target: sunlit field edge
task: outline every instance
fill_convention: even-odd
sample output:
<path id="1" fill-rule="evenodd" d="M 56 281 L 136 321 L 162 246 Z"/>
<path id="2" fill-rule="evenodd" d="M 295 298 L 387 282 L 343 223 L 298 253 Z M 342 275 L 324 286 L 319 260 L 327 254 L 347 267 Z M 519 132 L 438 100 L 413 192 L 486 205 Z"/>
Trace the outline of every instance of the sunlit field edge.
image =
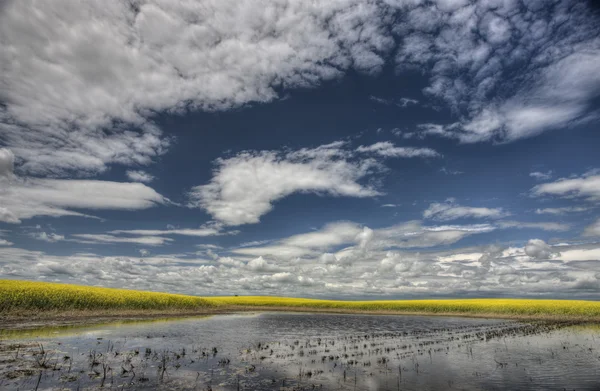
<path id="1" fill-rule="evenodd" d="M 260 309 L 284 309 L 306 311 L 314 310 L 338 312 L 371 312 L 398 313 L 487 315 L 510 316 L 600 319 L 600 302 L 579 300 L 513 299 L 454 299 L 358 301 L 328 300 L 261 296 L 242 296 L 202 297 L 174 294 L 54 283 L 12 280 L 0 280 L 0 313 L 30 312 L 91 311 L 103 310 L 126 311 L 146 311 L 150 314 L 165 311 L 199 312 L 197 313 Z"/>

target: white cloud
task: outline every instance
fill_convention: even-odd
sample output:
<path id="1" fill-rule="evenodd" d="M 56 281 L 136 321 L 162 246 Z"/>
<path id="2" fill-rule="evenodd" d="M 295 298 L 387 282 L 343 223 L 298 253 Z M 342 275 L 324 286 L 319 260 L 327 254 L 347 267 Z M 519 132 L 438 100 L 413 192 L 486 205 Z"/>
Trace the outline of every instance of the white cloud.
<path id="1" fill-rule="evenodd" d="M 385 105 L 390 105 L 394 103 L 392 102 L 394 101 L 390 100 L 375 96 L 369 96 L 369 99 L 372 101 Z"/>
<path id="2" fill-rule="evenodd" d="M 190 110 L 224 110 L 254 102 L 267 102 L 278 98 L 278 90 L 319 86 L 324 81 L 340 77 L 349 69 L 371 74 L 381 71 L 390 52 L 397 53 L 395 60 L 399 68 L 418 68 L 430 76 L 430 83 L 423 93 L 446 102 L 461 120 L 455 124 L 428 128 L 427 133 L 460 138 L 464 142 L 495 140 L 514 140 L 581 120 L 589 114 L 589 102 L 600 93 L 600 77 L 596 69 L 600 56 L 595 18 L 588 12 L 586 2 L 567 0 L 551 6 L 543 13 L 515 1 L 468 3 L 462 0 L 440 0 L 435 6 L 421 1 L 371 1 L 349 0 L 308 2 L 300 0 L 284 0 L 267 4 L 254 1 L 220 0 L 180 3 L 154 0 L 132 6 L 126 2 L 111 0 L 100 3 L 60 1 L 54 4 L 27 0 L 6 2 L 0 17 L 0 52 L 6 60 L 0 79 L 3 89 L 3 104 L 0 109 L 0 142 L 16 154 L 18 172 L 60 176 L 73 172 L 83 176 L 105 171 L 110 164 L 146 165 L 167 151 L 171 141 L 148 119 L 160 112 L 181 113 Z M 392 103 L 401 107 L 415 103 L 416 99 L 402 97 Z"/>
<path id="3" fill-rule="evenodd" d="M 308 192 L 333 196 L 370 197 L 380 194 L 375 188 L 357 182 L 365 177 L 383 170 L 382 166 L 372 159 L 349 160 L 350 152 L 340 148 L 344 143 L 333 143 L 312 149 L 305 149 L 284 153 L 271 151 L 251 152 L 243 152 L 233 157 L 225 159 L 217 159 L 212 179 L 208 184 L 194 187 L 189 194 L 189 206 L 203 208 L 217 220 L 228 225 L 237 225 L 259 222 L 260 217 L 271 210 L 275 201 L 297 192 Z"/>
<path id="4" fill-rule="evenodd" d="M 499 228 L 507 228 L 530 229 L 539 229 L 547 231 L 567 231 L 570 229 L 570 225 L 562 223 L 548 222 L 531 222 L 509 221 L 499 221 L 497 224 Z"/>
<path id="5" fill-rule="evenodd" d="M 6 3 L 0 16 L 1 52 L 5 60 L 0 78 L 5 98 L 0 117 L 3 126 L 0 139 L 24 161 L 20 169 L 28 172 L 61 174 L 72 169 L 90 172 L 103 171 L 109 163 L 147 164 L 168 147 L 169 141 L 147 122 L 147 118 L 160 111 L 181 112 L 194 109 L 215 110 L 241 106 L 249 102 L 268 102 L 278 97 L 277 88 L 314 87 L 322 81 L 340 77 L 349 68 L 366 73 L 378 72 L 384 64 L 383 56 L 393 48 L 394 40 L 386 27 L 389 17 L 382 3 L 353 0 L 307 2 L 298 0 L 265 3 L 256 1 L 218 0 L 178 3 L 156 0 L 133 5 L 115 0 L 98 3 L 74 3 L 62 0 L 52 5 L 26 0 Z M 138 133 L 124 123 L 141 129 Z"/>
<path id="6" fill-rule="evenodd" d="M 205 224 L 199 228 L 193 229 L 172 228 L 164 230 L 139 229 L 129 230 L 114 230 L 107 233 L 112 234 L 118 234 L 133 235 L 150 236 L 175 235 L 201 237 L 224 235 L 233 235 L 239 233 L 239 231 L 223 231 L 221 225 L 215 224 Z"/>
<path id="7" fill-rule="evenodd" d="M 374 96 L 370 96 L 369 99 L 380 104 L 382 104 L 387 106 L 394 105 L 401 108 L 405 108 L 409 106 L 410 105 L 415 105 L 419 103 L 419 100 L 405 97 L 401 97 L 399 100 L 385 99 L 380 97 Z"/>
<path id="8" fill-rule="evenodd" d="M 584 236 L 591 236 L 600 237 L 600 220 L 599 218 L 596 222 L 586 227 L 584 231 Z"/>
<path id="9" fill-rule="evenodd" d="M 419 101 L 418 100 L 404 97 L 402 97 L 398 103 L 399 106 L 402 107 L 407 107 L 410 105 L 415 105 L 419 103 Z"/>
<path id="10" fill-rule="evenodd" d="M 579 283 L 600 274 L 600 251 L 593 245 L 579 245 L 565 244 L 560 247 L 560 253 L 552 251 L 555 247 L 533 240 L 523 247 L 481 246 L 440 250 L 382 250 L 367 244 L 350 263 L 338 257 L 341 253 L 324 253 L 292 261 L 256 256 L 249 259 L 235 255 L 213 259 L 175 254 L 148 254 L 141 257 L 117 256 L 105 257 L 90 253 L 58 256 L 11 247 L 4 247 L 0 254 L 0 273 L 8 278 L 34 279 L 119 287 L 134 285 L 140 289 L 157 290 L 205 295 L 217 292 L 232 294 L 250 294 L 329 297 L 333 294 L 340 296 L 393 296 L 401 293 L 407 297 L 419 297 L 437 295 L 459 296 L 469 293 L 479 296 L 496 295 L 509 291 L 519 296 L 582 297 L 587 291 Z M 374 229 L 372 239 L 379 235 Z M 533 243 L 535 248 L 526 248 Z M 464 228 L 472 231 L 475 227 Z"/>
<path id="11" fill-rule="evenodd" d="M 92 180 L 24 179 L 4 180 L 0 177 L 0 202 L 3 206 L 0 210 L 0 221 L 11 223 L 20 223 L 22 219 L 26 219 L 38 216 L 86 216 L 72 209 L 88 209 L 97 210 L 101 209 L 134 210 L 144 209 L 166 203 L 166 199 L 152 189 L 140 183 L 126 183 Z"/>
<path id="12" fill-rule="evenodd" d="M 0 230 L 0 246 L 12 246 L 13 244 L 13 243 L 7 240 L 2 238 L 2 236 L 8 231 Z"/>
<path id="13" fill-rule="evenodd" d="M 589 207 L 559 207 L 557 208 L 541 208 L 536 209 L 535 213 L 538 214 L 565 215 L 563 214 L 574 213 L 584 212 L 592 209 Z"/>
<path id="14" fill-rule="evenodd" d="M 555 253 L 550 246 L 546 244 L 543 240 L 537 239 L 530 239 L 524 249 L 525 253 L 529 256 L 536 259 L 547 259 Z"/>
<path id="15" fill-rule="evenodd" d="M 583 175 L 583 176 L 572 178 L 562 178 L 556 181 L 535 186 L 531 191 L 534 196 L 540 196 L 549 195 L 567 198 L 573 198 L 580 197 L 592 202 L 596 202 L 600 201 L 600 175 Z"/>
<path id="16" fill-rule="evenodd" d="M 560 255 L 556 258 L 565 262 L 588 261 L 600 261 L 600 248 L 572 248 L 562 249 L 561 247 Z"/>
<path id="17" fill-rule="evenodd" d="M 340 245 L 354 242 L 359 234 L 363 233 L 363 228 L 358 224 L 350 222 L 338 222 L 329 224 L 317 231 L 292 236 L 280 241 L 284 245 L 308 248 L 325 249 Z"/>
<path id="18" fill-rule="evenodd" d="M 471 235 L 493 231 L 494 227 L 486 224 L 474 225 L 438 226 L 423 226 L 419 221 L 412 221 L 389 227 L 374 229 L 350 222 L 341 222 L 331 223 L 316 231 L 292 236 L 271 242 L 264 246 L 247 247 L 230 250 L 235 254 L 247 256 L 261 256 L 284 261 L 300 258 L 319 258 L 323 264 L 337 263 L 348 264 L 368 258 L 374 252 L 383 251 L 398 248 L 433 247 L 455 243 L 463 238 Z"/>
<path id="19" fill-rule="evenodd" d="M 373 236 L 363 247 L 383 249 L 425 247 L 433 247 L 455 243 L 464 238 L 474 234 L 490 232 L 496 229 L 492 226 L 487 224 L 467 225 L 429 226 L 424 226 L 418 221 L 412 221 L 400 224 L 389 227 L 374 230 Z"/>
<path id="20" fill-rule="evenodd" d="M 153 246 L 159 246 L 174 240 L 173 239 L 156 236 L 121 237 L 105 234 L 74 234 L 70 236 L 76 238 L 71 240 L 83 243 L 98 244 L 125 243 L 129 243 Z"/>
<path id="21" fill-rule="evenodd" d="M 246 267 L 251 270 L 257 272 L 271 272 L 279 270 L 275 265 L 268 263 L 262 256 L 257 258 L 253 259 L 247 263 Z"/>
<path id="22" fill-rule="evenodd" d="M 549 171 L 545 173 L 543 172 L 535 171 L 537 172 L 532 172 L 528 175 L 531 177 L 532 177 L 537 180 L 548 180 L 552 178 L 552 171 Z"/>
<path id="23" fill-rule="evenodd" d="M 20 177 L 14 175 L 0 176 L 0 221 L 10 223 L 20 223 L 22 219 L 26 219 L 38 216 L 87 216 L 72 209 L 90 209 L 94 210 L 103 209 L 132 210 L 146 209 L 161 204 L 166 204 L 168 200 L 146 185 L 139 183 L 127 183 L 93 180 L 44 179 Z M 11 172 L 11 165 L 5 165 L 5 172 Z"/>
<path id="24" fill-rule="evenodd" d="M 318 251 L 310 248 L 306 248 L 277 244 L 272 244 L 267 246 L 245 247 L 232 250 L 233 253 L 244 256 L 263 256 L 280 260 L 286 260 L 295 259 L 307 256 L 318 256 Z"/>
<path id="25" fill-rule="evenodd" d="M 5 148 L 0 148 L 0 176 L 7 177 L 12 176 L 13 174 L 14 160 L 14 156 L 13 152 L 9 149 Z"/>
<path id="26" fill-rule="evenodd" d="M 474 207 L 469 207 L 458 205 L 453 201 L 443 203 L 432 203 L 423 213 L 423 218 L 441 221 L 446 221 L 463 218 L 501 218 L 510 215 L 509 213 L 500 208 Z"/>
<path id="27" fill-rule="evenodd" d="M 66 236 L 53 233 L 39 232 L 34 232 L 29 235 L 36 239 L 52 243 L 64 240 Z"/>
<path id="28" fill-rule="evenodd" d="M 147 183 L 151 182 L 155 179 L 154 176 L 142 170 L 127 170 L 126 174 L 128 178 L 129 179 L 134 182 L 138 182 Z"/>
<path id="29" fill-rule="evenodd" d="M 380 142 L 367 146 L 359 146 L 356 151 L 363 153 L 373 153 L 383 157 L 391 158 L 396 157 L 410 158 L 417 157 L 439 157 L 440 155 L 435 151 L 429 148 L 398 147 L 394 146 L 394 144 L 386 141 L 387 142 Z"/>
<path id="30" fill-rule="evenodd" d="M 595 16 L 591 15 L 585 2 L 563 1 L 546 8 L 543 12 L 527 6 L 528 2 L 506 1 L 457 2 L 461 7 L 447 6 L 445 1 L 433 6 L 425 2 L 395 2 L 404 11 L 395 25 L 400 44 L 396 59 L 399 69 L 419 69 L 430 76 L 430 83 L 424 92 L 430 96 L 443 100 L 459 115 L 460 122 L 443 127 L 437 134 L 457 138 L 464 142 L 497 141 L 510 141 L 525 137 L 530 137 L 547 130 L 568 125 L 588 115 L 591 101 L 600 94 L 600 76 L 596 70 L 600 57 Z"/>
<path id="31" fill-rule="evenodd" d="M 452 170 L 445 167 L 442 167 L 439 171 L 447 175 L 459 175 L 464 174 L 464 172 L 456 170 Z"/>

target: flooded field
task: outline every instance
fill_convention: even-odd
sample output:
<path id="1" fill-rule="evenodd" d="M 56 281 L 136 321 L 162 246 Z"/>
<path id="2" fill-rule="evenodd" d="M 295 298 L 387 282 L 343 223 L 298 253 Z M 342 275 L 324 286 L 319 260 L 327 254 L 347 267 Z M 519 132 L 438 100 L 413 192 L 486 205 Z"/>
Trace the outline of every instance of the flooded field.
<path id="1" fill-rule="evenodd" d="M 3 331 L 0 335 L 0 390 L 84 390 L 88 389 L 163 390 L 431 390 L 447 389 L 468 390 L 518 390 L 537 389 L 600 390 L 600 328 L 576 326 L 565 323 L 540 323 L 445 317 L 309 314 L 289 313 L 257 313 L 105 325 L 80 328 L 43 329 L 26 332 Z"/>

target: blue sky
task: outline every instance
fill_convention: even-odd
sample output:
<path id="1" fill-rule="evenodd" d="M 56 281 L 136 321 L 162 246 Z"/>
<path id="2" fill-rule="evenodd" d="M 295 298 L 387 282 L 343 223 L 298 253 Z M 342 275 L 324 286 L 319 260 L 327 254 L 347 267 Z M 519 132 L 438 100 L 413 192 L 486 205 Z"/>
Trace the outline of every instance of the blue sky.
<path id="1" fill-rule="evenodd" d="M 598 9 L 592 1 L 353 1 L 212 1 L 188 3 L 153 1 L 74 4 L 66 0 L 61 14 L 54 5 L 30 1 L 9 2 L 0 9 L 0 49 L 2 64 L 0 103 L 0 278 L 31 279 L 201 294 L 270 294 L 323 297 L 543 296 L 596 298 L 600 290 L 600 134 L 600 37 Z"/>

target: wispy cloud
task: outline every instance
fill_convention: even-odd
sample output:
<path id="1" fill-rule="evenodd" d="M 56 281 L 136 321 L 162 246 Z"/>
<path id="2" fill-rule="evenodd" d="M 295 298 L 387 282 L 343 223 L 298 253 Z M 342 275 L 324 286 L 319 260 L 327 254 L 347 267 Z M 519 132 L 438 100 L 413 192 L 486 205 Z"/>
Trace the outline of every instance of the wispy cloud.
<path id="1" fill-rule="evenodd" d="M 357 152 L 366 153 L 372 153 L 383 157 L 390 158 L 400 157 L 405 158 L 424 157 L 422 158 L 440 157 L 439 153 L 432 149 L 428 148 L 400 147 L 395 146 L 392 142 L 387 141 L 385 142 L 378 142 L 374 144 L 366 146 L 359 146 L 356 150 Z"/>
<path id="2" fill-rule="evenodd" d="M 464 218 L 491 218 L 496 219 L 508 216 L 511 214 L 501 208 L 476 207 L 462 206 L 452 200 L 444 203 L 432 203 L 423 213 L 423 218 L 441 221 L 446 221 Z"/>
<path id="3" fill-rule="evenodd" d="M 142 170 L 127 170 L 126 174 L 128 178 L 129 179 L 134 182 L 138 182 L 147 183 L 151 182 L 155 179 L 154 176 Z"/>
<path id="4" fill-rule="evenodd" d="M 386 99 L 379 97 L 371 95 L 369 98 L 370 100 L 380 104 L 388 106 L 393 105 L 401 108 L 405 108 L 411 105 L 417 105 L 419 102 L 419 100 L 405 97 L 402 97 L 398 99 Z"/>
<path id="5" fill-rule="evenodd" d="M 589 207 L 558 207 L 556 208 L 539 208 L 535 210 L 536 215 L 537 214 L 563 215 L 573 213 L 579 213 L 587 211 L 593 208 Z"/>
<path id="6" fill-rule="evenodd" d="M 42 179 L 16 176 L 13 172 L 13 156 L 11 151 L 6 149 L 0 149 L 0 206 L 0 221 L 10 223 L 20 223 L 22 219 L 26 219 L 38 216 L 80 216 L 91 217 L 72 209 L 103 210 L 136 210 L 148 208 L 170 202 L 151 188 L 141 183 L 128 183 L 94 180 Z"/>
<path id="7" fill-rule="evenodd" d="M 532 222 L 510 221 L 500 221 L 496 224 L 502 228 L 507 228 L 530 229 L 539 229 L 547 231 L 567 231 L 571 228 L 569 224 L 552 222 Z"/>
<path id="8" fill-rule="evenodd" d="M 596 237 L 600 237 L 600 220 L 599 218 L 596 222 L 586 227 L 584 231 L 584 236 Z"/>
<path id="9" fill-rule="evenodd" d="M 166 243 L 173 241 L 173 239 L 156 236 L 144 236 L 130 237 L 116 236 L 105 234 L 74 234 L 70 236 L 74 238 L 69 240 L 83 243 L 96 244 L 133 243 L 131 244 L 136 244 L 152 246 L 160 246 Z"/>
<path id="10" fill-rule="evenodd" d="M 596 202 L 600 201 L 600 176 L 593 172 L 577 177 L 569 178 L 562 178 L 553 182 L 541 184 L 531 189 L 532 196 L 556 196 L 564 198 L 583 198 L 588 201 L 592 202 Z"/>
<path id="11" fill-rule="evenodd" d="M 540 171 L 532 172 L 528 175 L 531 177 L 532 177 L 537 180 L 548 180 L 552 178 L 553 171 L 552 173 L 551 169 L 550 171 L 543 173 L 545 172 L 538 172 Z"/>
<path id="12" fill-rule="evenodd" d="M 43 231 L 41 232 L 33 232 L 28 235 L 38 240 L 53 243 L 65 240 L 65 236 L 64 235 L 60 235 L 52 232 L 48 233 Z"/>
<path id="13" fill-rule="evenodd" d="M 195 229 L 193 228 L 187 228 L 183 229 L 179 228 L 175 228 L 163 230 L 140 229 L 126 230 L 115 230 L 108 232 L 111 234 L 139 235 L 140 236 L 163 236 L 176 235 L 185 236 L 204 237 L 224 235 L 234 235 L 240 232 L 238 231 L 223 231 L 223 226 L 216 224 L 208 224 Z"/>

